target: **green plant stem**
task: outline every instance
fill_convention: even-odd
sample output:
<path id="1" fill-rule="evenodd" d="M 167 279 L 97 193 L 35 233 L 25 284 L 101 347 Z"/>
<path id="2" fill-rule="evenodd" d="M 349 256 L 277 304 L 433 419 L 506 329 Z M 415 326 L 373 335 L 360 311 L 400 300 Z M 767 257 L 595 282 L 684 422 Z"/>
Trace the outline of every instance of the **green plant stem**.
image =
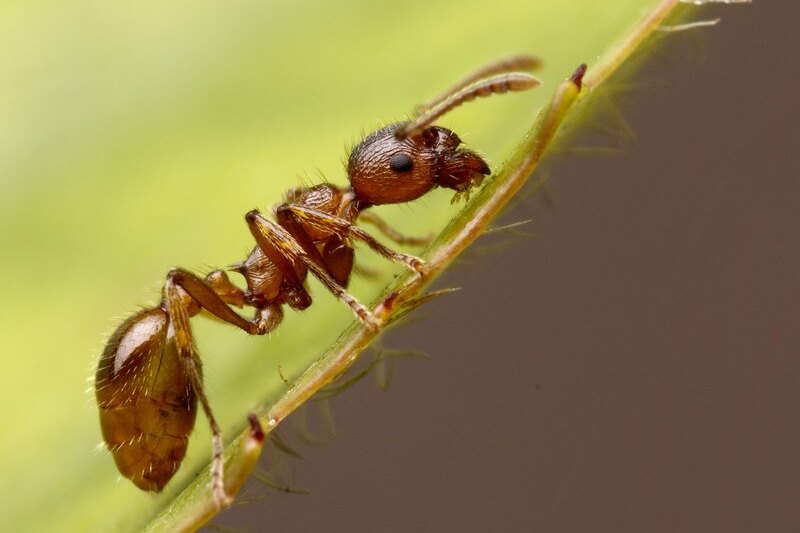
<path id="1" fill-rule="evenodd" d="M 604 54 L 598 62 L 592 66 L 585 78 L 586 85 L 590 88 L 595 88 L 599 86 L 628 59 L 639 46 L 660 27 L 665 20 L 681 2 L 680 0 L 662 0 L 639 21 L 628 34 L 627 34 L 610 49 L 608 53 Z"/>
<path id="2" fill-rule="evenodd" d="M 176 532 L 195 531 L 218 513 L 219 509 L 212 495 L 209 499 L 208 482 L 194 483 L 181 493 L 181 500 L 186 503 L 176 512 L 176 507 L 172 506 L 162 513 L 147 527 L 146 531 L 165 531 Z M 251 427 L 228 446 L 225 465 L 225 489 L 227 494 L 232 495 L 237 494 L 258 463 L 265 439 L 265 434 L 255 417 L 251 417 Z M 209 469 L 205 469 L 206 475 Z"/>

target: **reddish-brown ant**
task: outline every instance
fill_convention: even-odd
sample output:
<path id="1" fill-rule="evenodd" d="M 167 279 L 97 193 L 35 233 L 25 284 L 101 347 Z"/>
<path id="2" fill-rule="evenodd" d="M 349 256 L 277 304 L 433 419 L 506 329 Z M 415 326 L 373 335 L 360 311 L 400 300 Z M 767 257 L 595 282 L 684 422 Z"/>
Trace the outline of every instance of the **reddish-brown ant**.
<path id="1" fill-rule="evenodd" d="M 96 376 L 96 392 L 103 436 L 120 472 L 143 490 L 160 491 L 174 475 L 184 457 L 196 416 L 198 399 L 211 427 L 213 443 L 212 488 L 218 505 L 229 503 L 223 484 L 222 436 L 203 388 L 201 362 L 195 348 L 189 320 L 203 310 L 251 335 L 263 335 L 280 325 L 283 303 L 298 311 L 312 304 L 305 282 L 309 271 L 334 294 L 369 328 L 378 328 L 382 325 L 360 302 L 346 291 L 354 260 L 353 240 L 361 241 L 380 254 L 421 274 L 425 271 L 422 259 L 389 249 L 355 224 L 357 219 L 374 224 L 384 235 L 401 244 L 421 244 L 423 240 L 404 237 L 366 209 L 373 206 L 413 201 L 437 186 L 453 189 L 461 196 L 480 184 L 490 170 L 486 162 L 476 153 L 459 147 L 462 142 L 453 131 L 431 124 L 458 105 L 480 96 L 529 89 L 540 84 L 534 76 L 514 71 L 538 67 L 536 58 L 520 56 L 489 64 L 418 110 L 411 120 L 389 125 L 367 136 L 350 154 L 347 169 L 350 187 L 342 188 L 327 183 L 288 191 L 284 203 L 276 208 L 274 222 L 255 210 L 246 214 L 245 219 L 257 245 L 247 258 L 230 269 L 245 277 L 247 291 L 235 286 L 224 271 L 214 270 L 203 279 L 181 268 L 169 271 L 158 306 L 137 312 L 116 329 L 101 355 Z M 231 308 L 254 307 L 255 317 L 248 321 Z"/>

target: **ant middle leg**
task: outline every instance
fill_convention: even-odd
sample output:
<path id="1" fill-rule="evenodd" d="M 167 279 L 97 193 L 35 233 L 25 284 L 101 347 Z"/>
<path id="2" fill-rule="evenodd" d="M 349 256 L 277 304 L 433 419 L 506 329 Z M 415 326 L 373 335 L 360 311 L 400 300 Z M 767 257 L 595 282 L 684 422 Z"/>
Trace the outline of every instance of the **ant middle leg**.
<path id="1" fill-rule="evenodd" d="M 282 224 L 289 219 L 293 219 L 293 226 L 299 227 L 298 231 L 305 233 L 305 226 L 325 232 L 341 235 L 359 240 L 363 242 L 376 252 L 392 261 L 397 262 L 418 273 L 422 273 L 424 266 L 424 261 L 414 256 L 392 250 L 379 242 L 366 231 L 347 220 L 316 209 L 297 204 L 283 204 L 277 208 L 277 215 Z"/>
<path id="2" fill-rule="evenodd" d="M 322 282 L 325 287 L 350 308 L 359 320 L 371 329 L 379 329 L 380 321 L 372 315 L 367 308 L 345 290 L 331 275 L 326 268 L 323 258 L 306 233 L 298 233 L 298 237 L 302 239 L 304 234 L 310 243 L 303 246 L 289 230 L 263 216 L 258 210 L 252 210 L 246 214 L 245 218 L 251 233 L 262 251 L 271 258 L 277 252 L 283 256 L 283 262 L 293 265 L 296 261 L 304 264 L 313 275 Z"/>
<path id="3" fill-rule="evenodd" d="M 205 276 L 205 282 L 216 294 L 220 296 L 225 303 L 240 308 L 244 306 L 246 302 L 245 297 L 245 292 L 231 282 L 226 272 L 219 269 L 215 269 Z"/>

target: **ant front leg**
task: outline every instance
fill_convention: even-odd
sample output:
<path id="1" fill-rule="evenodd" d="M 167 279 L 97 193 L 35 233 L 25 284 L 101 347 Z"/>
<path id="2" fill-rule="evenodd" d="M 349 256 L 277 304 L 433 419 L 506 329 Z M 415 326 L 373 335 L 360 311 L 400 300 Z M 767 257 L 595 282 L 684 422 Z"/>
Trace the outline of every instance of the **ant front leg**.
<path id="1" fill-rule="evenodd" d="M 423 273 L 424 261 L 420 258 L 392 250 L 386 247 L 365 231 L 347 220 L 312 208 L 297 204 L 284 204 L 277 209 L 278 217 L 288 218 L 289 215 L 295 220 L 297 225 L 306 226 L 323 231 L 342 235 L 362 241 L 379 254 L 393 261 L 397 262 L 418 273 Z"/>
<path id="2" fill-rule="evenodd" d="M 298 242 L 295 236 L 282 226 L 266 218 L 256 210 L 251 210 L 245 217 L 250 230 L 259 247 L 270 259 L 278 251 L 283 257 L 283 261 L 289 264 L 296 262 L 302 262 L 314 276 L 318 278 L 333 294 L 349 307 L 359 320 L 371 329 L 378 329 L 381 324 L 358 300 L 347 292 L 330 274 L 325 268 L 323 259 L 316 247 L 304 232 L 297 235 L 301 238 L 304 236 L 310 244 Z"/>

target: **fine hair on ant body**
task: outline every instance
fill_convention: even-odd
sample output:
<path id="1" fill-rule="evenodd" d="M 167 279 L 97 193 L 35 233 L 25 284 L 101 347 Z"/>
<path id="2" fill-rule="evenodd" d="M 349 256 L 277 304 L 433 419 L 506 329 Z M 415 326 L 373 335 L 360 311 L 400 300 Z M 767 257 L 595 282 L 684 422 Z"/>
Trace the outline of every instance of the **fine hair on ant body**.
<path id="1" fill-rule="evenodd" d="M 462 141 L 453 131 L 432 124 L 458 105 L 478 97 L 533 88 L 541 83 L 534 76 L 518 71 L 535 69 L 540 62 L 531 56 L 517 56 L 486 65 L 440 96 L 418 108 L 411 120 L 391 124 L 367 136 L 351 152 L 346 166 L 350 187 L 323 184 L 290 190 L 274 213 L 274 222 L 254 209 L 244 216 L 256 245 L 248 257 L 230 268 L 245 279 L 247 290 L 237 287 L 223 270 L 214 270 L 203 278 L 179 267 L 168 272 L 159 305 L 134 313 L 115 330 L 100 357 L 95 384 L 103 436 L 120 472 L 142 490 L 159 492 L 175 474 L 186 452 L 189 436 L 195 424 L 198 399 L 211 428 L 213 449 L 212 490 L 219 507 L 231 503 L 223 484 L 223 440 L 203 386 L 202 367 L 188 320 L 203 310 L 251 335 L 262 335 L 275 329 L 282 320 L 284 303 L 299 312 L 313 303 L 305 284 L 309 272 L 344 303 L 367 328 L 377 329 L 383 324 L 346 290 L 354 262 L 353 240 L 362 242 L 381 255 L 424 276 L 423 260 L 388 248 L 354 223 L 358 220 L 370 223 L 397 244 L 420 245 L 428 241 L 404 236 L 366 209 L 378 205 L 411 202 L 437 187 L 447 187 L 464 196 L 491 172 L 486 162 L 476 153 L 460 147 Z M 254 319 L 246 319 L 232 309 L 246 306 L 255 309 Z"/>

